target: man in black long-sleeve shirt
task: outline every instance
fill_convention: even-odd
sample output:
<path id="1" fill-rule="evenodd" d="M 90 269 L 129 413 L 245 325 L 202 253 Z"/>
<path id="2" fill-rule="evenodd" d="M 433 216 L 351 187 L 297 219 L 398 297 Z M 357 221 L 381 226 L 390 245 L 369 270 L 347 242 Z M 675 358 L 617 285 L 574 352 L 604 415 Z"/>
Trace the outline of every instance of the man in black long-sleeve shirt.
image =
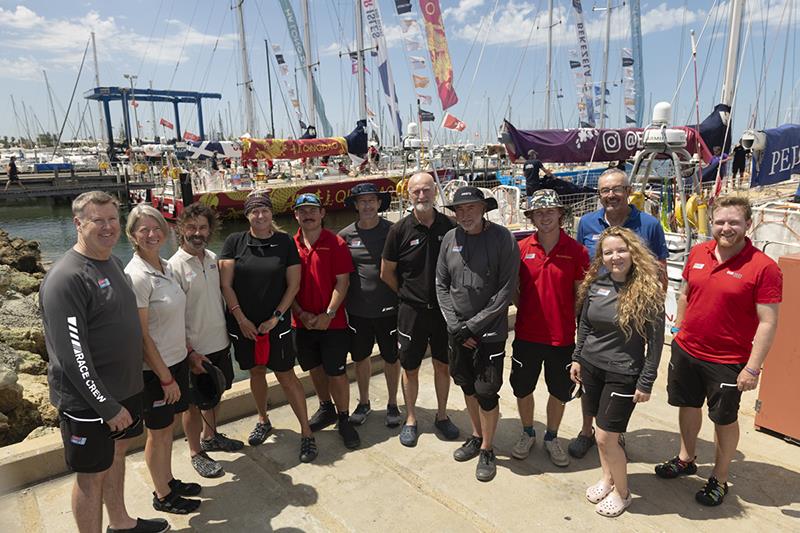
<path id="1" fill-rule="evenodd" d="M 481 190 L 474 187 L 462 187 L 456 191 L 453 202 L 448 208 L 454 211 L 459 225 L 447 233 L 442 242 L 436 269 L 436 289 L 438 301 L 447 325 L 450 350 L 450 371 L 455 383 L 462 388 L 472 424 L 472 435 L 454 454 L 456 461 L 465 461 L 481 455 L 475 472 L 479 481 L 489 481 L 495 477 L 496 467 L 492 444 L 499 416 L 498 393 L 502 384 L 503 361 L 508 330 L 508 309 L 518 284 L 519 252 L 515 239 L 507 229 L 484 219 L 485 212 L 498 206 L 494 198 L 485 199 Z"/>
<path id="2" fill-rule="evenodd" d="M 167 531 L 170 525 L 163 519 L 150 520 L 134 519 L 128 515 L 124 501 L 124 462 L 128 439 L 142 433 L 142 337 L 135 296 L 119 259 L 112 255 L 112 250 L 121 235 L 117 201 L 105 193 L 93 191 L 78 196 L 72 204 L 78 242 L 49 271 L 40 289 L 40 302 L 47 350 L 49 357 L 48 377 L 51 403 L 59 409 L 61 431 L 67 465 L 77 473 L 72 496 L 72 509 L 79 531 L 101 532 L 102 504 L 106 505 L 110 522 L 108 531 L 131 530 L 146 532 Z"/>

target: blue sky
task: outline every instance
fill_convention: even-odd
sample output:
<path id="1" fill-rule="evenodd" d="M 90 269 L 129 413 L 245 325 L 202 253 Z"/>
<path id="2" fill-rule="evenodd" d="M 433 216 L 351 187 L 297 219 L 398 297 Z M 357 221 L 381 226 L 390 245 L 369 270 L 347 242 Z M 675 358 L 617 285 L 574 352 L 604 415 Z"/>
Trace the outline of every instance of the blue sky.
<path id="1" fill-rule="evenodd" d="M 235 133 L 244 132 L 241 114 L 241 73 L 235 15 L 229 0 L 0 1 L 0 135 L 18 136 L 11 100 L 12 94 L 21 118 L 23 101 L 31 130 L 53 130 L 53 118 L 42 73 L 45 69 L 54 93 L 58 126 L 67 107 L 90 30 L 96 32 L 100 85 L 126 85 L 125 73 L 138 75 L 137 85 L 223 93 L 222 102 L 211 101 L 204 109 L 207 132 L 220 118 L 228 131 L 228 105 Z M 471 142 L 487 140 L 505 116 L 522 129 L 544 127 L 547 0 L 441 0 L 459 102 L 448 111 L 466 123 L 467 130 L 455 138 Z M 700 113 L 704 117 L 718 100 L 721 87 L 729 3 L 718 0 L 674 0 L 662 2 L 641 1 L 642 12 L 645 96 L 646 105 L 675 98 L 675 123 L 694 122 L 694 78 L 691 66 L 679 90 L 677 80 L 690 59 L 689 30 L 704 31 L 698 46 Z M 796 34 L 800 19 L 800 3 L 787 0 L 748 0 L 743 31 L 743 54 L 734 112 L 734 135 L 738 135 L 754 114 L 757 127 L 773 127 L 779 122 L 800 121 L 800 59 Z M 347 57 L 338 55 L 354 42 L 353 0 L 310 0 L 313 50 L 320 63 L 316 76 L 336 135 L 351 131 L 357 114 L 356 82 Z M 257 121 L 261 135 L 267 131 L 269 111 L 264 38 L 281 45 L 290 67 L 295 67 L 294 54 L 278 0 L 244 0 L 245 25 L 256 98 Z M 554 85 L 563 98 L 554 99 L 552 125 L 570 127 L 577 122 L 576 92 L 569 68 L 569 50 L 577 45 L 574 15 L 569 0 L 555 0 L 553 64 Z M 402 45 L 403 34 L 392 0 L 379 0 L 403 119 L 407 122 L 414 95 L 408 56 Z M 613 11 L 609 61 L 609 126 L 624 127 L 621 87 L 612 85 L 621 79 L 621 48 L 631 46 L 628 6 Z M 606 4 L 604 0 L 583 0 L 594 79 L 601 77 L 605 24 L 604 13 L 591 11 Z M 64 137 L 70 138 L 79 120 L 77 105 L 87 122 L 92 115 L 95 131 L 99 130 L 96 106 L 85 112 L 84 91 L 96 85 L 90 48 Z M 291 135 L 291 127 L 273 70 L 274 119 L 278 135 Z M 367 77 L 369 107 L 388 119 L 384 103 L 377 98 L 378 80 Z M 181 115 L 182 126 L 197 134 L 197 119 L 193 108 L 184 105 Z M 152 114 L 150 104 L 142 103 L 138 109 L 140 123 L 149 137 Z M 433 110 L 439 125 L 442 115 L 432 82 L 426 93 L 434 96 Z M 172 119 L 172 109 L 156 106 L 156 119 Z M 121 115 L 117 104 L 111 121 L 117 129 Z M 302 77 L 298 76 L 301 98 L 305 96 Z M 298 18 L 300 13 L 299 0 L 292 0 Z M 427 49 L 415 53 L 428 59 Z M 378 72 L 370 62 L 367 70 Z"/>

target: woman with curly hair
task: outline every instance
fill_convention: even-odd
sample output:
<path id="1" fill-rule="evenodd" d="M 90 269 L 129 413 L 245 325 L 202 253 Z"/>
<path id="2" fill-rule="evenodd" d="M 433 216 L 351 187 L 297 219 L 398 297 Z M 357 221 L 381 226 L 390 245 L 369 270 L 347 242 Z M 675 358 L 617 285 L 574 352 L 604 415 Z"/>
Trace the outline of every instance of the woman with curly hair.
<path id="1" fill-rule="evenodd" d="M 619 433 L 624 433 L 636 403 L 648 401 L 657 373 L 664 337 L 664 293 L 659 276 L 659 265 L 642 241 L 631 230 L 614 226 L 601 233 L 592 264 L 578 291 L 580 319 L 570 373 L 572 380 L 580 386 L 585 398 L 583 404 L 584 414 L 596 417 L 598 446 L 603 476 L 601 480 L 586 490 L 587 499 L 596 505 L 596 511 L 603 516 L 618 517 L 632 503 L 627 481 L 627 462 L 625 453 L 618 441 Z"/>

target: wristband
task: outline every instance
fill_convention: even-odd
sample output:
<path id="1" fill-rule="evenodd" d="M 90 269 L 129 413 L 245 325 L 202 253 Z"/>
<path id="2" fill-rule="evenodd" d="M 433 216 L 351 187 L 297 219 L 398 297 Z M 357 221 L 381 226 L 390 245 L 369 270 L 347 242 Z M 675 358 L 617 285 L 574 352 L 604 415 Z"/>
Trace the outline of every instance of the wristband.
<path id="1" fill-rule="evenodd" d="M 759 369 L 752 369 L 746 366 L 745 365 L 744 370 L 747 371 L 751 376 L 756 377 L 760 376 L 761 370 Z"/>
<path id="2" fill-rule="evenodd" d="M 240 309 L 241 306 L 237 304 L 237 305 L 233 307 L 230 309 L 230 313 L 233 314 L 235 310 Z"/>
<path id="3" fill-rule="evenodd" d="M 171 377 L 170 381 L 166 382 L 161 381 L 160 383 L 162 387 L 166 387 L 171 385 L 175 383 L 175 381 L 174 377 Z"/>

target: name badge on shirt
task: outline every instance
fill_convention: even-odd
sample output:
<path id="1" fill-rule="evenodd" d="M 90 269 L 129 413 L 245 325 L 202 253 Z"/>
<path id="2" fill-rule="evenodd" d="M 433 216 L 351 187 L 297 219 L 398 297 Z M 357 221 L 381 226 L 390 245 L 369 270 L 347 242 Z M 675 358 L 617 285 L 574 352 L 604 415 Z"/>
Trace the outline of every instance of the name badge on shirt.
<path id="1" fill-rule="evenodd" d="M 217 264 L 215 263 L 211 263 L 208 265 L 209 269 L 215 269 L 217 268 Z"/>
<path id="2" fill-rule="evenodd" d="M 98 280 L 98 285 L 101 289 L 109 287 L 111 284 L 108 278 L 103 278 Z"/>
<path id="3" fill-rule="evenodd" d="M 409 246 L 415 246 L 419 244 L 420 242 L 421 241 L 417 238 L 415 239 L 414 239 L 409 242 Z"/>
<path id="4" fill-rule="evenodd" d="M 597 295 L 602 296 L 607 296 L 610 294 L 610 290 L 606 288 L 598 288 L 596 292 Z"/>
<path id="5" fill-rule="evenodd" d="M 694 263 L 692 267 L 694 269 L 700 270 L 704 268 L 704 263 Z"/>
<path id="6" fill-rule="evenodd" d="M 353 239 L 350 243 L 350 247 L 353 248 L 364 248 L 364 246 L 363 242 L 359 239 Z"/>
<path id="7" fill-rule="evenodd" d="M 156 287 L 160 287 L 161 283 L 161 279 L 157 277 L 154 277 L 153 280 L 153 286 Z"/>
<path id="8" fill-rule="evenodd" d="M 535 253 L 527 253 L 524 257 L 525 260 L 528 260 L 535 259 L 536 255 Z"/>
<path id="9" fill-rule="evenodd" d="M 591 236 L 591 240 L 594 241 L 598 241 L 600 236 L 600 234 L 594 234 Z"/>
<path id="10" fill-rule="evenodd" d="M 462 251 L 463 247 L 460 245 L 454 245 L 452 249 L 452 252 L 456 253 L 460 253 Z"/>

